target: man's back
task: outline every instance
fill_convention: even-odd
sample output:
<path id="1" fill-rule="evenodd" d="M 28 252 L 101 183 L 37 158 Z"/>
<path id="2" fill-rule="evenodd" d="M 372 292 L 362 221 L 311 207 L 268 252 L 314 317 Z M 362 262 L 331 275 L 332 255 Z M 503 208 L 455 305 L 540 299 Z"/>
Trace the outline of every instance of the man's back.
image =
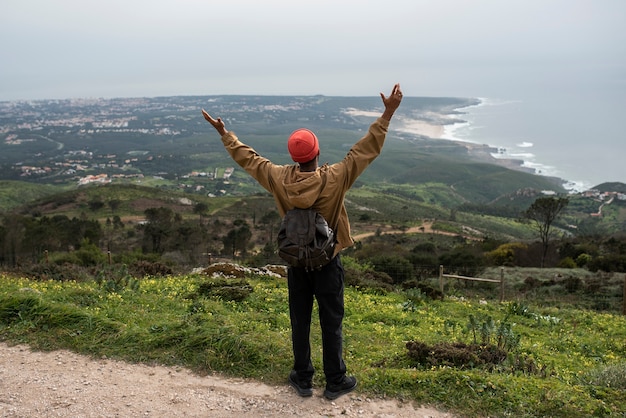
<path id="1" fill-rule="evenodd" d="M 331 165 L 326 164 L 311 171 L 302 171 L 299 165 L 277 165 L 260 156 L 250 147 L 239 141 L 235 134 L 228 133 L 222 137 L 222 142 L 232 158 L 274 196 L 277 208 L 282 218 L 293 207 L 304 208 L 313 207 L 321 213 L 335 232 L 337 243 L 335 254 L 353 244 L 348 216 L 344 203 L 345 195 L 358 177 L 380 153 L 386 137 L 389 121 L 379 117 L 369 128 L 367 133 L 352 147 L 342 161 Z"/>

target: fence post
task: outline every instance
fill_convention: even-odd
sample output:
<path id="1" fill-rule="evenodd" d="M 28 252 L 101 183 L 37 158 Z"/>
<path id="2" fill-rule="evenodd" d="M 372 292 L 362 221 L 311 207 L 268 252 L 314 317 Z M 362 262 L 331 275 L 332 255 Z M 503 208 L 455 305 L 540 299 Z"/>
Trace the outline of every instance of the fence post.
<path id="1" fill-rule="evenodd" d="M 440 290 L 443 296 L 444 289 L 443 276 L 443 265 L 440 265 L 439 268 L 439 278 Z"/>
<path id="2" fill-rule="evenodd" d="M 108 264 L 110 265 L 112 264 L 111 251 L 109 251 L 107 252 L 108 256 Z"/>
<path id="3" fill-rule="evenodd" d="M 45 260 L 46 264 L 49 264 L 48 250 L 46 250 L 44 251 L 45 255 Z"/>
<path id="4" fill-rule="evenodd" d="M 504 300 L 504 269 L 505 268 L 501 267 L 500 274 L 500 302 L 503 302 Z"/>

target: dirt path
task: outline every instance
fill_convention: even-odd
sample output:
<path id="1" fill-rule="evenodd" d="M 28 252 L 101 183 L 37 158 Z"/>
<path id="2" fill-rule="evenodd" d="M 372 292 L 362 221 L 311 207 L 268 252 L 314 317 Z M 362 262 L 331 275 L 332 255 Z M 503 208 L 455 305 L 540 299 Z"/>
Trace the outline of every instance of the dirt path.
<path id="1" fill-rule="evenodd" d="M 390 229 L 383 230 L 379 233 L 382 235 L 389 234 L 399 234 L 403 233 L 408 234 L 413 233 L 417 233 L 434 234 L 452 236 L 458 236 L 459 234 L 448 232 L 435 230 L 432 228 L 433 224 L 433 221 L 423 222 L 421 226 L 415 226 L 404 230 Z M 376 231 L 370 231 L 353 236 L 354 241 L 358 241 L 368 237 L 376 234 Z M 467 239 L 476 240 L 482 239 L 475 236 L 464 235 L 463 237 Z"/>
<path id="2" fill-rule="evenodd" d="M 190 373 L 187 369 L 132 364 L 106 359 L 94 359 L 67 351 L 40 352 L 32 351 L 26 346 L 11 346 L 0 342 L 0 417 L 245 417 L 320 417 L 343 416 L 347 417 L 408 418 L 450 418 L 454 415 L 427 408 L 421 408 L 395 400 L 372 399 L 356 391 L 331 402 L 322 397 L 322 390 L 317 388 L 312 398 L 299 398 L 289 386 L 271 386 L 258 382 L 212 376 L 203 377 Z"/>

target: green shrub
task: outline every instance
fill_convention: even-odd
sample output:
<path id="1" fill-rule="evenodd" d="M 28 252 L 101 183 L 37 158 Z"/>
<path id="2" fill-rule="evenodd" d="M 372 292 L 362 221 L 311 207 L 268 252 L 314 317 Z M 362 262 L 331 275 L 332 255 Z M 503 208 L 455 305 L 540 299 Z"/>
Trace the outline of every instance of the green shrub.
<path id="1" fill-rule="evenodd" d="M 379 256 L 372 258 L 371 262 L 376 270 L 386 273 L 393 279 L 394 283 L 401 283 L 412 278 L 413 278 L 413 265 L 405 258 L 398 256 Z"/>
<path id="2" fill-rule="evenodd" d="M 74 263 L 65 263 L 59 264 L 55 263 L 44 263 L 25 266 L 21 268 L 20 273 L 35 280 L 49 280 L 66 281 L 71 280 L 79 282 L 88 281 L 94 278 L 87 268 L 82 267 Z"/>
<path id="3" fill-rule="evenodd" d="M 436 367 L 449 366 L 464 368 L 473 368 L 487 365 L 491 367 L 502 363 L 507 357 L 507 352 L 492 345 L 467 344 L 462 342 L 456 342 L 452 343 L 444 342 L 429 345 L 422 342 L 410 341 L 405 345 L 408 351 L 408 356 L 414 361 L 416 366 Z"/>
<path id="4" fill-rule="evenodd" d="M 497 266 L 506 266 L 515 265 L 516 259 L 516 255 L 518 251 L 527 249 L 526 245 L 521 243 L 517 243 L 506 243 L 501 245 L 494 250 L 487 252 L 485 255 L 490 264 Z"/>
<path id="5" fill-rule="evenodd" d="M 367 261 L 359 261 L 353 257 L 341 255 L 341 261 L 344 269 L 349 269 L 353 271 L 361 273 L 372 270 L 373 268 L 372 264 Z"/>
<path id="6" fill-rule="evenodd" d="M 442 292 L 431 285 L 431 284 L 413 279 L 402 283 L 402 288 L 406 290 L 409 295 L 411 290 L 417 290 L 422 298 L 426 297 L 432 300 L 443 300 L 444 296 Z"/>
<path id="7" fill-rule="evenodd" d="M 253 289 L 247 281 L 243 279 L 214 279 L 202 282 L 198 287 L 195 297 L 200 296 L 212 298 L 217 298 L 221 300 L 240 302 L 247 298 L 253 291 Z"/>
<path id="8" fill-rule="evenodd" d="M 345 269 L 345 283 L 346 285 L 359 288 L 363 290 L 369 289 L 374 291 L 374 293 L 383 294 L 393 290 L 393 284 L 394 280 L 386 273 L 373 270 L 358 271 L 351 268 Z"/>
<path id="9" fill-rule="evenodd" d="M 587 266 L 590 261 L 591 261 L 593 257 L 587 253 L 583 253 L 583 254 L 578 255 L 575 260 L 576 263 L 578 267 L 583 267 Z"/>
<path id="10" fill-rule="evenodd" d="M 173 269 L 163 263 L 159 262 L 152 262 L 144 260 L 137 260 L 130 265 L 130 270 L 135 277 L 156 276 L 165 276 L 173 274 Z"/>
<path id="11" fill-rule="evenodd" d="M 588 384 L 621 390 L 626 390 L 626 363 L 621 363 L 617 364 L 607 365 L 595 368 L 585 374 L 582 378 L 583 382 Z"/>
<path id="12" fill-rule="evenodd" d="M 460 248 L 439 256 L 439 263 L 445 267 L 446 272 L 454 272 L 461 275 L 472 277 L 478 277 L 485 270 L 485 260 L 482 254 L 478 254 L 473 248 Z"/>
<path id="13" fill-rule="evenodd" d="M 425 253 L 434 254 L 436 251 L 436 247 L 434 243 L 430 242 L 423 242 L 414 246 L 411 252 L 416 253 Z"/>
<path id="14" fill-rule="evenodd" d="M 561 259 L 558 264 L 559 269 L 560 268 L 564 268 L 573 269 L 577 267 L 577 263 L 570 257 L 566 257 L 566 258 Z"/>
<path id="15" fill-rule="evenodd" d="M 589 270 L 595 272 L 599 271 L 610 272 L 626 272 L 626 255 L 610 254 L 609 255 L 596 257 L 589 262 L 588 265 Z"/>
<path id="16" fill-rule="evenodd" d="M 107 266 L 97 271 L 95 275 L 95 280 L 101 287 L 101 288 L 110 293 L 119 293 L 126 289 L 134 291 L 138 290 L 140 285 L 138 280 L 133 277 L 129 272 L 126 266 L 112 265 L 114 266 Z"/>

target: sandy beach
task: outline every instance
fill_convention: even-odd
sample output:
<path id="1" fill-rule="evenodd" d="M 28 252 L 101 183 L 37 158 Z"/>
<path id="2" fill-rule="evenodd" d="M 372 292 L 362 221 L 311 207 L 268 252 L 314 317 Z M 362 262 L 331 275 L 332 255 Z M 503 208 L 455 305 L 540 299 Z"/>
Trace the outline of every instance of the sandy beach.
<path id="1" fill-rule="evenodd" d="M 457 115 L 452 115 L 441 113 L 429 112 L 423 115 L 423 119 L 412 119 L 400 117 L 394 119 L 394 124 L 393 131 L 406 134 L 438 140 L 449 141 L 466 148 L 469 157 L 476 161 L 492 164 L 507 168 L 513 170 L 536 174 L 535 169 L 524 166 L 524 161 L 520 159 L 510 158 L 497 158 L 493 155 L 498 152 L 497 148 L 484 144 L 463 141 L 456 139 L 449 139 L 447 130 L 455 131 L 450 129 L 452 125 L 463 123 Z M 379 117 L 378 112 L 350 108 L 345 110 L 345 113 L 354 117 Z"/>
<path id="2" fill-rule="evenodd" d="M 403 120 L 401 126 L 394 130 L 401 132 L 408 133 L 416 135 L 423 136 L 435 139 L 441 139 L 445 132 L 445 126 L 424 121 L 416 120 Z"/>
<path id="3" fill-rule="evenodd" d="M 482 144 L 463 141 L 456 139 L 451 139 L 446 137 L 450 122 L 458 123 L 458 119 L 449 115 L 441 114 L 430 115 L 429 121 L 419 120 L 400 120 L 401 126 L 394 131 L 446 141 L 450 141 L 460 146 L 465 147 L 470 158 L 480 162 L 484 162 L 501 166 L 509 169 L 536 174 L 535 169 L 524 166 L 524 161 L 520 159 L 493 157 L 498 150 L 495 148 L 486 144 Z M 430 120 L 440 121 L 440 123 L 431 122 Z"/>
<path id="4" fill-rule="evenodd" d="M 409 119 L 398 117 L 394 119 L 394 131 L 400 132 L 437 139 L 442 138 L 445 132 L 445 124 L 439 123 L 433 123 L 432 120 L 445 120 L 450 118 L 446 115 L 438 114 L 433 114 L 432 111 L 429 115 L 425 115 L 425 120 Z M 375 118 L 381 115 L 379 112 L 361 110 L 353 108 L 349 108 L 343 112 L 353 117 L 362 116 Z"/>

